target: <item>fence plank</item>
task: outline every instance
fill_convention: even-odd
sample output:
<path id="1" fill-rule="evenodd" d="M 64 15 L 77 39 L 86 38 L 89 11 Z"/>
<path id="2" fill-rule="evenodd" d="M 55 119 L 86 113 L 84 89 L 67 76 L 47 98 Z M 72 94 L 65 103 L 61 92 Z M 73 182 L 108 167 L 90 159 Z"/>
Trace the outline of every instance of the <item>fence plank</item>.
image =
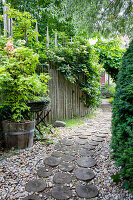
<path id="1" fill-rule="evenodd" d="M 47 120 L 51 122 L 57 120 L 59 120 L 73 117 L 73 115 L 78 115 L 83 116 L 87 113 L 89 113 L 89 109 L 85 107 L 83 103 L 80 101 L 81 95 L 82 97 L 82 92 L 77 85 L 73 84 L 72 84 L 67 80 L 65 78 L 63 74 L 59 71 L 58 71 L 56 66 L 50 66 L 48 70 L 49 73 L 52 79 L 49 81 L 49 85 L 48 86 L 50 91 L 49 95 L 51 99 L 51 112 L 48 117 Z"/>

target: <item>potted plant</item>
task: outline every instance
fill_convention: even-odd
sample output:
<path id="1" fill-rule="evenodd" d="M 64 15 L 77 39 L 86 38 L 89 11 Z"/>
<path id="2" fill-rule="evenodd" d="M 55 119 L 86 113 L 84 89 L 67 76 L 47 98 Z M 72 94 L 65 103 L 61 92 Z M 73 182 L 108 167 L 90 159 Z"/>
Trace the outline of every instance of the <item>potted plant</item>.
<path id="1" fill-rule="evenodd" d="M 35 125 L 35 120 L 25 120 L 26 112 L 30 111 L 30 107 L 28 106 L 28 102 L 35 101 L 39 100 L 39 94 L 46 96 L 48 91 L 47 84 L 49 77 L 47 74 L 40 73 L 42 74 L 38 75 L 35 71 L 38 63 L 39 63 L 38 56 L 33 50 L 23 46 L 19 47 L 15 49 L 13 45 L 13 41 L 9 40 L 6 45 L 5 49 L 2 50 L 2 56 L 0 66 L 0 106 L 1 110 L 8 110 L 8 116 L 10 116 L 10 119 L 4 120 L 3 123 L 3 128 L 7 147 L 12 148 L 10 147 L 24 148 L 32 146 L 33 142 L 33 138 Z"/>

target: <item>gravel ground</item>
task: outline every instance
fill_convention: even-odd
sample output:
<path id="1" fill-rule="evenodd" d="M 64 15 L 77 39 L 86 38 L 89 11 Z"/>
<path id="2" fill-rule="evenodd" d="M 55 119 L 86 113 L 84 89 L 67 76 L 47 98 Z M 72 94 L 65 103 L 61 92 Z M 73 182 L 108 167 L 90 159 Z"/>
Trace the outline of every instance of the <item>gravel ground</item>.
<path id="1" fill-rule="evenodd" d="M 90 119 L 86 119 L 84 124 L 76 127 L 70 128 L 60 128 L 56 130 L 58 133 L 58 137 L 54 137 L 50 136 L 56 144 L 60 138 L 72 137 L 75 142 L 80 136 L 75 136 L 75 133 L 82 130 L 85 133 L 90 133 L 89 139 L 93 138 L 98 134 L 106 134 L 105 140 L 98 145 L 95 149 L 95 153 L 92 157 L 97 161 L 97 165 L 94 167 L 92 167 L 93 171 L 96 175 L 94 179 L 89 182 L 92 183 L 98 188 L 99 192 L 98 197 L 92 199 L 95 200 L 132 200 L 133 196 L 125 190 L 121 188 L 121 184 L 116 185 L 110 177 L 113 174 L 119 172 L 119 168 L 114 167 L 114 161 L 110 157 L 110 146 L 109 148 L 111 136 L 110 130 L 111 122 L 111 113 L 110 109 L 98 109 L 94 118 Z M 51 155 L 54 149 L 54 145 L 47 146 L 43 143 L 36 142 L 32 148 L 24 150 L 19 150 L 19 155 L 15 155 L 8 158 L 2 160 L 0 164 L 0 186 L 1 184 L 0 193 L 0 200 L 12 200 L 16 199 L 21 200 L 29 194 L 33 194 L 25 191 L 25 184 L 30 180 L 37 178 L 37 170 L 39 166 L 44 166 L 43 161 L 47 156 Z M 38 194 L 43 199 L 49 199 L 47 200 L 53 199 L 50 194 L 51 189 L 54 185 L 52 181 L 54 176 L 50 176 L 50 177 L 46 179 L 47 189 L 43 192 Z M 76 196 L 74 190 L 76 182 L 73 177 L 73 182 L 69 185 L 73 193 L 71 200 L 78 200 L 83 199 Z M 57 173 L 59 170 L 57 167 L 53 169 L 53 175 Z"/>

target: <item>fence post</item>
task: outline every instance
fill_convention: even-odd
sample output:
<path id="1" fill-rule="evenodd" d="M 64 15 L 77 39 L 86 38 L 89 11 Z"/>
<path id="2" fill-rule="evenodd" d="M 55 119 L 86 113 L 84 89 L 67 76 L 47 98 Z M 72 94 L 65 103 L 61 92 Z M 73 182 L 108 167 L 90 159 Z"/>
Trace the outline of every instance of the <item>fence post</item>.
<path id="1" fill-rule="evenodd" d="M 49 34 L 48 25 L 47 28 L 47 47 L 49 50 Z"/>
<path id="2" fill-rule="evenodd" d="M 10 35 L 13 39 L 13 21 L 11 17 L 10 22 Z"/>
<path id="3" fill-rule="evenodd" d="M 58 47 L 58 43 L 57 36 L 57 32 L 55 32 L 55 46 Z"/>
<path id="4" fill-rule="evenodd" d="M 38 24 L 36 20 L 36 33 L 37 31 L 36 36 L 36 40 L 38 43 Z"/>
<path id="5" fill-rule="evenodd" d="M 5 13 L 6 11 L 6 4 L 5 0 L 2 0 L 3 4 L 3 12 L 4 26 L 4 36 L 8 37 L 7 36 L 7 14 Z"/>

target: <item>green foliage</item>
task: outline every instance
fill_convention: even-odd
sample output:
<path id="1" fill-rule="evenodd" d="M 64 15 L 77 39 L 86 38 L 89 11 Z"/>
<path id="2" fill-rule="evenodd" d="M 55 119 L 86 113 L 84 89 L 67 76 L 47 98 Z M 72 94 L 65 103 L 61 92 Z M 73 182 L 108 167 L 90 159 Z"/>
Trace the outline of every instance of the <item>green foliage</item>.
<path id="1" fill-rule="evenodd" d="M 53 29 L 54 30 L 61 31 L 66 30 L 69 36 L 73 34 L 92 37 L 92 36 L 100 34 L 104 35 L 104 37 L 109 37 L 120 34 L 127 34 L 132 37 L 133 20 L 132 17 L 132 1 L 128 0 L 101 0 L 103 1 L 95 0 L 89 0 L 91 1 L 83 0 L 54 0 L 19 0 L 21 1 L 15 0 L 8 0 L 8 3 L 11 3 L 11 6 L 22 11 L 26 11 L 28 12 L 37 19 L 39 26 L 39 33 L 44 36 L 46 32 L 46 26 L 49 25 L 51 33 Z"/>
<path id="2" fill-rule="evenodd" d="M 113 97 L 109 99 L 108 102 L 112 104 L 114 100 L 114 98 Z"/>
<path id="3" fill-rule="evenodd" d="M 115 96 L 113 105 L 113 109 L 112 130 L 112 142 L 111 146 L 113 150 L 112 156 L 115 160 L 117 165 L 122 167 L 121 168 L 121 175 L 124 179 L 125 181 L 124 186 L 129 189 L 133 192 L 133 184 L 132 186 L 133 180 L 133 128 L 133 96 L 133 41 L 132 41 L 129 47 L 124 55 L 122 65 L 119 72 L 118 77 Z"/>
<path id="4" fill-rule="evenodd" d="M 115 173 L 117 174 L 113 174 L 111 177 L 116 184 L 120 183 L 121 182 L 120 175 L 121 174 Z"/>
<path id="5" fill-rule="evenodd" d="M 102 91 L 102 95 L 107 97 L 109 94 L 110 97 L 114 97 L 115 93 L 115 85 L 112 83 L 109 84 L 109 92 L 108 89 L 108 84 L 106 81 L 105 86 L 105 87 Z"/>
<path id="6" fill-rule="evenodd" d="M 26 47 L 19 47 L 15 49 L 12 49 L 13 47 L 11 39 L 7 44 L 8 44 L 5 49 L 1 48 L 0 49 L 1 60 L 0 67 L 0 99 L 1 97 L 0 107 L 1 109 L 5 109 L 10 108 L 11 112 L 11 116 L 13 120 L 20 121 L 22 117 L 23 119 L 23 113 L 27 110 L 29 110 L 29 106 L 28 108 L 27 103 L 29 101 L 39 100 L 38 96 L 46 96 L 48 91 L 47 86 L 47 82 L 49 78 L 50 77 L 46 74 L 42 74 L 42 73 L 39 75 L 35 73 L 36 68 L 38 63 L 39 63 L 38 56 L 33 50 Z M 4 43 L 3 41 L 2 44 Z"/>
<path id="7" fill-rule="evenodd" d="M 105 41 L 99 40 L 95 45 L 96 50 L 100 57 L 100 63 L 104 65 L 103 66 L 106 71 L 111 77 L 114 81 L 116 81 L 119 69 L 121 65 L 122 59 L 122 57 L 125 51 L 126 50 L 122 48 L 122 43 L 117 39 L 112 39 Z"/>
<path id="8" fill-rule="evenodd" d="M 59 44 L 58 48 L 54 47 L 50 49 L 48 53 L 48 57 L 49 63 L 58 66 L 57 70 L 61 71 L 64 75 L 71 83 L 76 84 L 78 85 L 81 90 L 83 94 L 81 99 L 85 106 L 90 107 L 94 107 L 98 105 L 99 104 L 100 84 L 99 85 L 101 70 L 101 65 L 98 64 L 98 57 L 94 49 L 87 41 L 82 38 L 76 38 L 72 43 L 65 40 L 65 41 L 64 45 L 60 44 Z"/>

